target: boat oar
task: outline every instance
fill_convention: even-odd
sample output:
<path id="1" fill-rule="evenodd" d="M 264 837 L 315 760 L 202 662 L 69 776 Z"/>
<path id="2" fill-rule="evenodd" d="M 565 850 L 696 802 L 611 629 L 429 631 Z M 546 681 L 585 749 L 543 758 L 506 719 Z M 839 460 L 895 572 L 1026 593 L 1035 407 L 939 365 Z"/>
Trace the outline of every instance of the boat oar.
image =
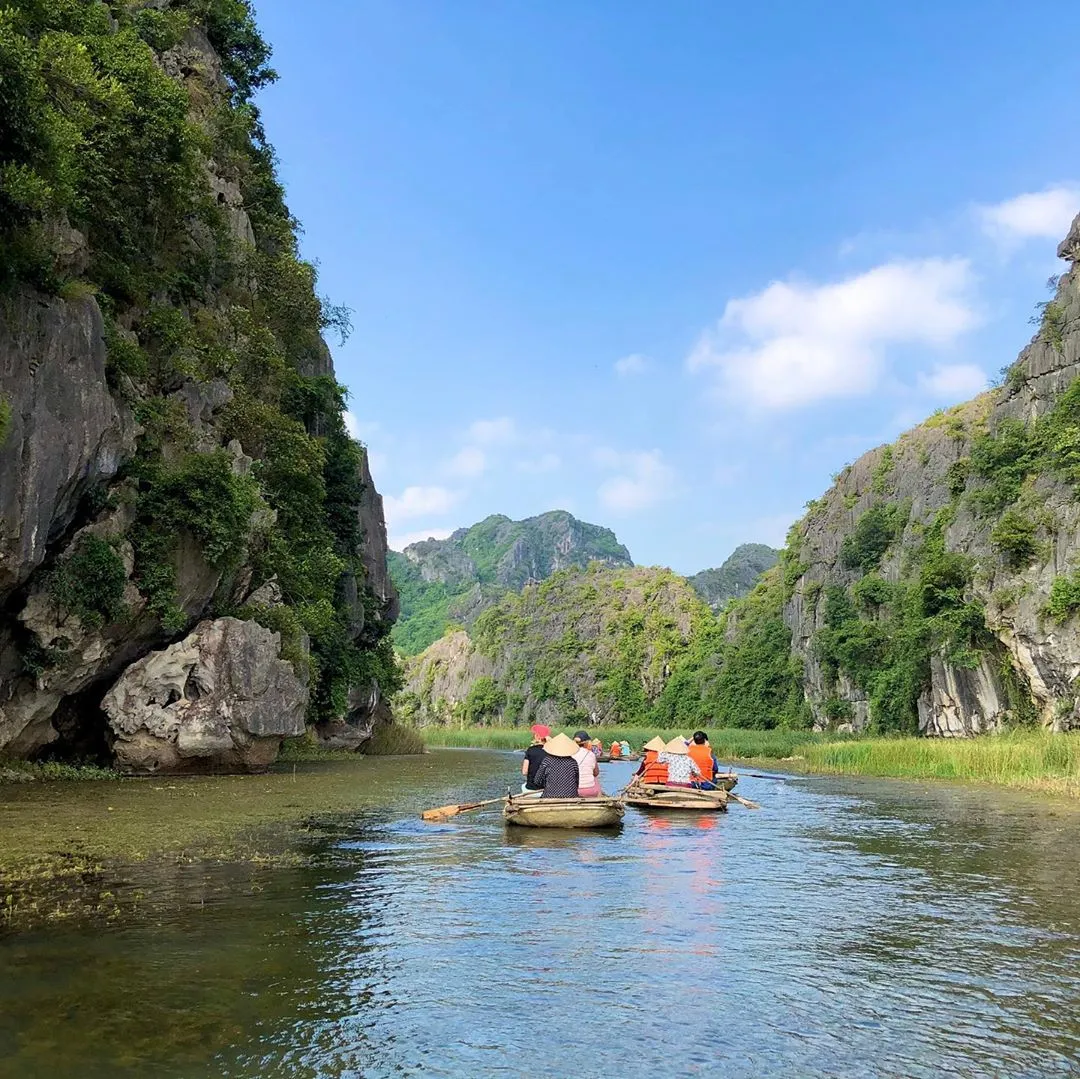
<path id="1" fill-rule="evenodd" d="M 758 809 L 762 808 L 759 804 L 728 791 L 727 794 L 727 798 L 733 800 L 749 809 Z"/>
<path id="2" fill-rule="evenodd" d="M 424 821 L 433 822 L 438 822 L 446 820 L 459 814 L 486 806 L 505 801 L 504 797 L 471 803 L 451 804 L 423 811 L 421 817 Z"/>

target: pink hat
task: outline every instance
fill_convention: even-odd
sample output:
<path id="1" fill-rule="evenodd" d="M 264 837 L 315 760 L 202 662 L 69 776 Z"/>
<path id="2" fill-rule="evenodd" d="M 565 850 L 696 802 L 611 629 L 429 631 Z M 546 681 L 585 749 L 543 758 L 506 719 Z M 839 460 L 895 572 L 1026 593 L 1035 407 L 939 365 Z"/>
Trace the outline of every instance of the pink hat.
<path id="1" fill-rule="evenodd" d="M 545 739 L 550 737 L 551 731 L 547 725 L 538 723 L 531 726 L 530 730 L 534 737 L 538 739 Z"/>

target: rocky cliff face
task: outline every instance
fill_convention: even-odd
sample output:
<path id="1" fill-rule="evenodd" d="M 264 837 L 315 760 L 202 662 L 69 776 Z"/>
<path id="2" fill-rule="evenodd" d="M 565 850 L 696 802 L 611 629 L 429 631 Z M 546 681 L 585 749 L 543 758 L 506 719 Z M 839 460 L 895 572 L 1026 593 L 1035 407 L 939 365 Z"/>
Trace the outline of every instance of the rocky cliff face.
<path id="1" fill-rule="evenodd" d="M 779 552 L 763 544 L 743 544 L 736 548 L 720 567 L 707 569 L 688 578 L 690 584 L 714 612 L 722 609 L 732 599 L 743 597 L 755 586 L 762 575 L 777 563 Z"/>
<path id="2" fill-rule="evenodd" d="M 680 711 L 676 695 L 669 692 L 681 670 L 692 663 L 694 649 L 714 619 L 684 579 L 669 570 L 650 568 L 604 568 L 594 562 L 589 568 L 562 571 L 517 593 L 508 593 L 478 618 L 470 630 L 448 633 L 406 664 L 406 687 L 395 703 L 399 714 L 421 725 L 461 720 L 482 723 L 526 724 L 538 721 L 561 725 L 648 721 Z"/>
<path id="3" fill-rule="evenodd" d="M 445 540 L 428 540 L 412 544 L 402 554 L 391 553 L 390 569 L 402 597 L 401 619 L 394 632 L 395 643 L 407 654 L 416 654 L 440 637 L 449 623 L 469 624 L 508 591 L 517 592 L 528 583 L 542 581 L 569 567 L 584 568 L 594 561 L 606 566 L 633 566 L 629 552 L 608 529 L 578 520 L 565 511 L 553 511 L 518 522 L 496 514 L 469 528 L 458 530 Z"/>
<path id="4" fill-rule="evenodd" d="M 45 8 L 14 20 L 27 61 L 5 84 L 14 123 L 24 124 L 26 139 L 0 142 L 0 165 L 13 164 L 53 193 L 46 204 L 0 184 L 0 684 L 0 754 L 30 757 L 43 753 L 112 756 L 133 771 L 265 767 L 285 736 L 310 723 L 367 725 L 397 682 L 387 636 L 397 612 L 397 595 L 387 572 L 385 522 L 364 451 L 343 432 L 341 391 L 321 331 L 337 317 L 316 298 L 313 269 L 298 258 L 293 229 L 250 96 L 269 77 L 266 50 L 243 3 L 226 12 L 183 0 L 113 11 L 102 3 Z M 62 112 L 70 144 L 38 152 Z M 74 50 L 77 66 L 56 62 L 56 50 Z"/>
<path id="5" fill-rule="evenodd" d="M 914 730 L 937 735 L 966 735 L 1024 722 L 1061 730 L 1080 726 L 1077 690 L 1080 673 L 1080 382 L 1080 217 L 1058 253 L 1071 264 L 1042 310 L 1040 330 L 1007 374 L 1003 385 L 906 433 L 896 443 L 873 450 L 846 469 L 794 530 L 773 587 L 783 590 L 783 619 L 791 630 L 793 651 L 803 666 L 805 693 L 817 724 Z"/>

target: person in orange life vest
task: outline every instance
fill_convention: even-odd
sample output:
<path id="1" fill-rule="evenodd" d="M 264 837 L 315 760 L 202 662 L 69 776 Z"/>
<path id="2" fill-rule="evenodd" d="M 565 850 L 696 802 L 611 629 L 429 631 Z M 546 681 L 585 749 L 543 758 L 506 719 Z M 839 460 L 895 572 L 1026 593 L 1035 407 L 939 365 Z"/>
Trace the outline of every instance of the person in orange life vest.
<path id="1" fill-rule="evenodd" d="M 620 759 L 622 755 L 622 748 L 620 742 L 616 740 L 612 742 L 610 750 L 610 756 L 612 760 Z"/>
<path id="2" fill-rule="evenodd" d="M 715 772 L 715 760 L 705 732 L 699 730 L 694 732 L 691 744 L 688 747 L 688 754 L 697 766 L 700 771 L 702 778 L 700 785 L 702 789 L 711 790 L 716 789 L 714 782 Z"/>
<path id="3" fill-rule="evenodd" d="M 641 763 L 635 775 L 642 782 L 652 784 L 666 784 L 668 775 L 667 765 L 658 763 L 658 756 L 665 748 L 666 744 L 661 737 L 656 737 L 643 745 L 643 754 Z"/>
<path id="4" fill-rule="evenodd" d="M 579 797 L 600 797 L 602 793 L 600 783 L 597 756 L 588 732 L 582 730 L 575 733 L 574 740 L 578 746 L 578 751 L 573 754 L 579 768 Z"/>
<path id="5" fill-rule="evenodd" d="M 668 774 L 667 785 L 672 786 L 682 786 L 689 787 L 700 783 L 703 778 L 701 770 L 696 763 L 689 755 L 686 740 L 679 736 L 670 741 L 658 756 L 658 763 L 667 764 Z"/>

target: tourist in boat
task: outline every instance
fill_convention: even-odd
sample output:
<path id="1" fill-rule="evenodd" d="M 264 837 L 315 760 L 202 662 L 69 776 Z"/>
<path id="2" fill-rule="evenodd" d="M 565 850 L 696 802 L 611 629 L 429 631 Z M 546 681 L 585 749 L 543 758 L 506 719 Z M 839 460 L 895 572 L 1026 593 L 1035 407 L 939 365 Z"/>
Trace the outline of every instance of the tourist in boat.
<path id="1" fill-rule="evenodd" d="M 643 747 L 642 760 L 635 775 L 642 782 L 652 784 L 666 784 L 668 773 L 667 765 L 659 763 L 658 758 L 659 754 L 665 750 L 666 744 L 663 739 L 658 736 L 645 743 Z"/>
<path id="2" fill-rule="evenodd" d="M 603 744 L 599 738 L 595 738 L 591 740 L 590 747 L 595 756 L 598 758 L 603 755 Z"/>
<path id="3" fill-rule="evenodd" d="M 551 734 L 549 726 L 537 723 L 530 728 L 533 740 L 529 747 L 525 751 L 521 771 L 524 778 L 522 789 L 522 794 L 539 793 L 541 788 L 536 781 L 536 775 L 544 756 L 544 747 Z"/>
<path id="4" fill-rule="evenodd" d="M 694 732 L 691 743 L 687 748 L 689 756 L 697 766 L 702 777 L 700 784 L 701 788 L 707 790 L 715 790 L 714 778 L 716 771 L 716 760 L 708 741 L 706 732 L 699 730 Z"/>
<path id="5" fill-rule="evenodd" d="M 691 787 L 695 785 L 695 780 L 699 785 L 703 778 L 701 770 L 689 754 L 687 740 L 681 737 L 676 737 L 667 744 L 663 752 L 658 753 L 658 762 L 667 766 L 667 786 Z"/>
<path id="6" fill-rule="evenodd" d="M 575 757 L 581 750 L 581 746 L 561 732 L 548 738 L 544 745 L 544 754 L 533 780 L 542 791 L 541 798 L 575 798 L 579 796 L 579 765 Z"/>
<path id="7" fill-rule="evenodd" d="M 623 753 L 621 743 L 616 740 L 611 743 L 610 752 L 610 758 L 614 761 L 622 758 Z"/>
<path id="8" fill-rule="evenodd" d="M 624 739 L 620 742 L 621 754 L 624 757 L 629 757 L 631 754 L 631 749 L 628 741 Z"/>
<path id="9" fill-rule="evenodd" d="M 602 794 L 599 777 L 599 769 L 597 756 L 588 732 L 579 730 L 574 736 L 574 740 L 577 744 L 578 748 L 574 755 L 574 759 L 579 765 L 579 782 L 577 794 L 582 797 L 598 797 Z"/>

